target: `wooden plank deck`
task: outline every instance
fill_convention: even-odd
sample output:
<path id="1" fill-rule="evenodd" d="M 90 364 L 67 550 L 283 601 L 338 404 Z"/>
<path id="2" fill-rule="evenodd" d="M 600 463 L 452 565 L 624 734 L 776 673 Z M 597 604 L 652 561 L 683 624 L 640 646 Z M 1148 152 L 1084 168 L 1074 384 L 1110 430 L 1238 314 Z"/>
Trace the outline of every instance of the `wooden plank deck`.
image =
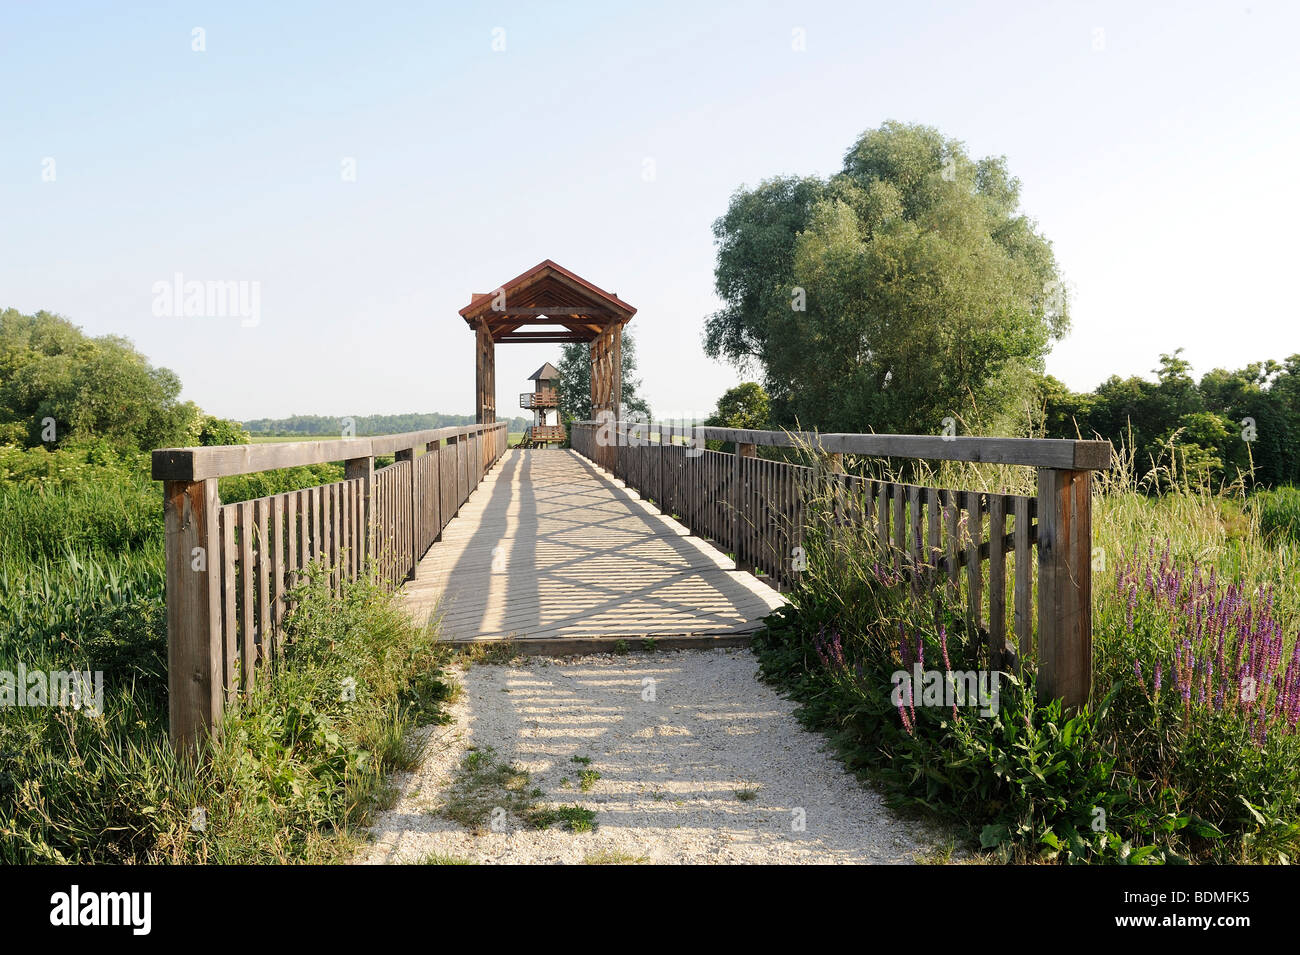
<path id="1" fill-rule="evenodd" d="M 650 636 L 663 645 L 698 646 L 743 642 L 764 616 L 784 603 L 784 598 L 709 545 L 572 450 L 511 450 L 484 480 L 419 563 L 404 591 L 408 610 L 420 620 L 438 614 L 445 639 L 458 644 L 512 638 L 536 652 L 570 652 Z"/>

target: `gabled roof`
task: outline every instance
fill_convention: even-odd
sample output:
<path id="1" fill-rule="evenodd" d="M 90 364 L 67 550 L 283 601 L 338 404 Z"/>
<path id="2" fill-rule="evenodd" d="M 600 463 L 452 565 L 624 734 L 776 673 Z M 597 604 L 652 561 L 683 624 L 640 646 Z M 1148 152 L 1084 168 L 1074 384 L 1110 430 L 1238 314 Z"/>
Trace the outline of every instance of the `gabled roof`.
<path id="1" fill-rule="evenodd" d="M 561 376 L 557 369 L 551 363 L 547 362 L 526 380 L 539 381 L 559 380 Z"/>
<path id="2" fill-rule="evenodd" d="M 614 324 L 625 324 L 637 312 L 633 306 L 572 272 L 547 259 L 491 292 L 474 294 L 469 305 L 458 311 L 472 328 L 486 326 L 495 342 L 587 342 L 597 337 L 604 328 Z"/>

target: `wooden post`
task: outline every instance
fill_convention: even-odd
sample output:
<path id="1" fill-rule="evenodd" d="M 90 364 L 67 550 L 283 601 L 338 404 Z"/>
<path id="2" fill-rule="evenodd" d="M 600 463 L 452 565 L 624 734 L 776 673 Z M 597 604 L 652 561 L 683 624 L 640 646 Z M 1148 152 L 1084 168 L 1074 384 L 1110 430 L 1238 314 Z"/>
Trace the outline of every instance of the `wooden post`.
<path id="1" fill-rule="evenodd" d="M 616 324 L 613 328 L 611 355 L 609 360 L 610 366 L 610 403 L 617 421 L 621 416 L 622 376 L 622 324 Z"/>
<path id="2" fill-rule="evenodd" d="M 193 481 L 164 481 L 164 500 L 170 739 L 177 752 L 190 757 L 195 755 L 202 739 L 217 729 L 223 708 L 223 683 L 224 661 L 220 629 L 221 613 L 221 563 L 218 484 L 216 477 Z"/>
<path id="3" fill-rule="evenodd" d="M 425 444 L 426 457 L 431 455 L 433 475 L 431 483 L 433 501 L 425 508 L 432 521 L 432 530 L 429 536 L 431 544 L 441 539 L 442 521 L 441 509 L 442 505 L 441 480 L 440 471 L 442 462 L 439 451 L 440 441 L 432 441 Z"/>
<path id="4" fill-rule="evenodd" d="M 756 445 L 736 443 L 733 458 L 731 500 L 731 519 L 730 534 L 731 544 L 737 570 L 753 572 L 753 563 L 748 559 L 742 559 L 743 521 L 749 516 L 742 513 L 744 501 L 743 488 L 742 459 L 756 457 Z"/>
<path id="5" fill-rule="evenodd" d="M 1079 708 L 1088 702 L 1091 686 L 1091 487 L 1089 471 L 1039 468 L 1037 509 L 1038 529 L 1038 645 L 1039 661 L 1037 694 L 1041 703 L 1060 697 L 1068 708 Z"/>
<path id="6" fill-rule="evenodd" d="M 408 472 L 409 478 L 406 492 L 410 499 L 411 517 L 411 525 L 409 529 L 409 534 L 411 546 L 411 570 L 407 580 L 414 576 L 415 568 L 419 561 L 420 515 L 420 488 L 416 468 L 415 448 L 408 448 L 395 452 L 395 462 L 404 461 L 409 464 Z"/>
<path id="7" fill-rule="evenodd" d="M 358 538 L 362 543 L 362 552 L 358 555 L 363 564 L 373 558 L 376 550 L 375 533 L 376 522 L 373 514 L 372 498 L 374 475 L 374 458 L 369 456 L 345 460 L 345 479 L 361 479 L 362 530 L 358 534 Z"/>

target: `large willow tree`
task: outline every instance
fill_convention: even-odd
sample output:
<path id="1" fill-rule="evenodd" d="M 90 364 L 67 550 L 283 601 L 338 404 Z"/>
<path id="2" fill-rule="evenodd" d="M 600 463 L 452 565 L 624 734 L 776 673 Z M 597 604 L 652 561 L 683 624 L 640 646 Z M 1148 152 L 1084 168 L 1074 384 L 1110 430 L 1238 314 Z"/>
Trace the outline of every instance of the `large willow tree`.
<path id="1" fill-rule="evenodd" d="M 1019 209 L 1019 181 L 1009 175 L 1004 158 L 970 159 L 962 144 L 929 127 L 889 122 L 862 135 L 845 156 L 843 169 L 830 178 L 776 178 L 736 193 L 714 229 L 717 241 L 716 288 L 725 306 L 707 319 L 705 341 L 708 354 L 760 374 L 771 399 L 774 425 L 817 427 L 824 430 L 935 433 L 951 415 L 988 430 L 1008 426 L 1007 416 L 1029 388 L 1027 371 L 1039 371 L 1050 343 L 1068 330 L 1067 304 L 1050 244 Z"/>

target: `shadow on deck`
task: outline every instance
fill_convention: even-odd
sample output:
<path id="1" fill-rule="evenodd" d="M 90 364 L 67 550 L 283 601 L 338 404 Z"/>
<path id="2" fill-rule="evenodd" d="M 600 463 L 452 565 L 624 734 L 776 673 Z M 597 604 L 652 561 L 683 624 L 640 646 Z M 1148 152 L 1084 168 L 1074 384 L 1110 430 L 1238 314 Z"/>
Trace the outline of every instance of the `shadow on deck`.
<path id="1" fill-rule="evenodd" d="M 457 644 L 515 639 L 534 652 L 571 652 L 650 637 L 667 646 L 712 646 L 744 642 L 763 617 L 784 603 L 783 598 L 708 544 L 572 451 L 516 449 L 507 451 L 417 566 L 415 577 L 404 587 L 407 606 L 419 620 L 438 614 L 444 639 Z"/>

